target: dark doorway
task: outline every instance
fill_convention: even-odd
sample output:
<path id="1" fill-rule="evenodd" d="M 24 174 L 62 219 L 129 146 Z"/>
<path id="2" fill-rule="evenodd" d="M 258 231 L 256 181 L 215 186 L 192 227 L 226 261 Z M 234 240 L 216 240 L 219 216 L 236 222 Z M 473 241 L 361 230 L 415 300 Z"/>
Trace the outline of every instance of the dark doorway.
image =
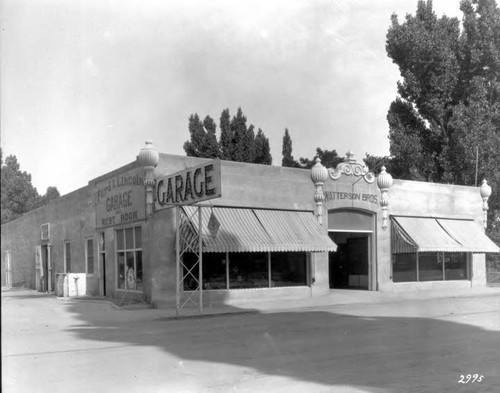
<path id="1" fill-rule="evenodd" d="M 48 292 L 49 290 L 49 267 L 48 263 L 49 263 L 48 259 L 49 257 L 48 248 L 46 245 L 42 245 L 42 270 L 43 274 L 41 282 L 41 291 L 44 292 Z"/>
<path id="2" fill-rule="evenodd" d="M 99 232 L 98 236 L 99 240 L 99 260 L 100 276 L 101 290 L 102 296 L 106 296 L 107 291 L 106 288 L 106 253 L 105 236 L 104 232 Z"/>
<path id="3" fill-rule="evenodd" d="M 106 261 L 105 254 L 104 251 L 101 255 L 102 271 L 102 278 L 103 292 L 103 296 L 106 296 Z"/>
<path id="4" fill-rule="evenodd" d="M 329 235 L 338 247 L 337 251 L 329 254 L 330 288 L 342 288 L 365 289 L 369 289 L 369 271 L 370 249 L 370 234 L 366 233 L 330 232 Z"/>

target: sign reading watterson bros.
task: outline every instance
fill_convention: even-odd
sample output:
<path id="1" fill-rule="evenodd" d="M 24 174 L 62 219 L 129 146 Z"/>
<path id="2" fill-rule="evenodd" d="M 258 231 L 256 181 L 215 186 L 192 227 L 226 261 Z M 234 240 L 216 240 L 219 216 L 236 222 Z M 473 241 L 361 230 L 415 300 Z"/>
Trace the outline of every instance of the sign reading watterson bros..
<path id="1" fill-rule="evenodd" d="M 158 178 L 156 182 L 155 201 L 155 210 L 160 210 L 175 205 L 187 205 L 219 197 L 221 196 L 221 172 L 219 160 L 214 160 L 207 163 L 188 168 L 170 175 L 164 177 Z"/>
<path id="2" fill-rule="evenodd" d="M 97 191 L 96 202 L 97 227 L 101 228 L 128 223 L 145 219 L 145 193 L 143 173 L 143 168 L 138 168 L 96 184 Z"/>

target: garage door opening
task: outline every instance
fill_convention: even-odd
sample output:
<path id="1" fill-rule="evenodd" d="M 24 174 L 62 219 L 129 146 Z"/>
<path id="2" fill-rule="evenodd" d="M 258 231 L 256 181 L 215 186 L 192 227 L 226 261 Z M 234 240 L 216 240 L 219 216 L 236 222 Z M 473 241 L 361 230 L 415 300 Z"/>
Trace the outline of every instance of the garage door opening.
<path id="1" fill-rule="evenodd" d="M 372 290 L 376 288 L 373 257 L 373 242 L 375 222 L 375 217 L 373 213 L 361 210 L 350 209 L 329 210 L 328 219 L 329 236 L 336 243 L 338 247 L 337 251 L 329 254 L 329 280 L 330 288 L 359 289 Z"/>
<path id="2" fill-rule="evenodd" d="M 329 259 L 330 283 L 330 288 L 336 288 L 369 289 L 369 263 L 370 255 L 369 251 L 370 239 L 371 235 L 360 233 L 336 232 L 330 232 L 329 234 L 332 239 L 338 246 L 337 252 L 330 253 Z"/>

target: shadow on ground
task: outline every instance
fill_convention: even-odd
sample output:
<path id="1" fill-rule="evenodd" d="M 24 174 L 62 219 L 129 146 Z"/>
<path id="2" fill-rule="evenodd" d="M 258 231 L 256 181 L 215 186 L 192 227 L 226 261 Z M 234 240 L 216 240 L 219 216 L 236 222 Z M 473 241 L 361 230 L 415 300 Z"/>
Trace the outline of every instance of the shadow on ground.
<path id="1" fill-rule="evenodd" d="M 66 305 L 83 323 L 70 329 L 82 339 L 126 343 L 139 346 L 153 346 L 189 362 L 210 362 L 237 366 L 255 370 L 255 374 L 287 377 L 293 380 L 312 382 L 334 387 L 346 385 L 357 386 L 365 391 L 404 392 L 494 392 L 500 385 L 500 332 L 442 319 L 399 317 L 365 317 L 332 312 L 311 310 L 298 312 L 252 313 L 186 319 L 126 320 L 135 312 L 114 310 L 126 323 L 92 313 L 88 305 L 76 302 Z M 483 381 L 475 384 L 458 384 L 460 374 L 483 374 Z"/>

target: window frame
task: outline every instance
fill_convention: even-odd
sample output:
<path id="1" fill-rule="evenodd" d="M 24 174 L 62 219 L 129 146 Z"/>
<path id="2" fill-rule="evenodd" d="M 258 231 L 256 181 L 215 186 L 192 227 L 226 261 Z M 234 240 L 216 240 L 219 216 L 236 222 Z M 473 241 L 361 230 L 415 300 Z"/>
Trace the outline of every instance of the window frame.
<path id="1" fill-rule="evenodd" d="M 432 252 L 427 252 L 424 254 L 433 254 L 437 259 L 441 261 L 441 278 L 434 280 L 422 280 L 420 276 L 421 276 L 420 264 L 420 257 L 422 253 L 417 251 L 413 253 L 407 253 L 407 255 L 413 255 L 415 264 L 416 274 L 415 280 L 405 281 L 395 281 L 394 278 L 395 273 L 394 269 L 394 265 L 396 261 L 396 256 L 399 254 L 391 253 L 391 281 L 396 284 L 404 283 L 427 282 L 434 282 L 457 281 L 471 281 L 472 274 L 471 273 L 471 253 L 467 252 L 452 252 L 452 253 L 440 251 Z M 445 254 L 463 254 L 465 261 L 465 278 L 459 279 L 447 279 L 446 274 L 446 261 Z"/>
<path id="2" fill-rule="evenodd" d="M 64 273 L 71 273 L 71 241 L 67 240 L 65 240 L 63 244 L 64 265 Z M 68 250 L 69 248 L 69 252 L 68 254 Z"/>
<path id="3" fill-rule="evenodd" d="M 133 222 L 133 224 L 114 229 L 115 239 L 114 245 L 115 263 L 115 267 L 116 277 L 114 281 L 116 291 L 121 291 L 139 293 L 144 293 L 144 274 L 143 251 L 142 244 L 143 246 L 143 226 Z M 126 256 L 129 252 L 133 254 L 135 278 L 135 289 L 131 289 L 127 288 Z M 124 280 L 124 288 L 119 287 L 120 278 L 119 269 L 119 260 L 118 256 L 121 252 L 124 254 L 125 275 Z M 137 253 L 141 252 L 142 278 L 142 284 L 143 288 L 137 290 Z M 133 248 L 127 248 L 126 237 L 126 229 L 132 229 Z M 137 228 L 141 228 L 141 247 L 137 248 L 136 232 Z M 118 249 L 118 233 L 123 233 L 123 249 Z"/>
<path id="4" fill-rule="evenodd" d="M 85 238 L 85 267 L 86 275 L 92 278 L 95 274 L 96 265 L 95 262 L 96 261 L 95 254 L 95 241 L 94 236 L 89 236 Z M 92 241 L 92 250 L 91 254 L 92 262 L 92 272 L 89 272 L 89 246 L 88 248 L 89 241 Z"/>
<path id="5" fill-rule="evenodd" d="M 205 281 L 205 277 L 204 275 L 202 284 L 203 288 L 203 291 L 227 291 L 250 290 L 272 289 L 302 287 L 310 287 L 311 283 L 310 279 L 311 257 L 311 253 L 302 251 L 276 252 L 265 251 L 261 252 L 255 252 L 255 254 L 265 254 L 266 264 L 267 286 L 243 287 L 237 287 L 231 286 L 231 265 L 234 264 L 238 253 L 234 252 L 225 252 L 217 253 L 224 255 L 225 265 L 225 288 L 210 288 L 205 284 L 210 284 Z M 303 254 L 303 260 L 305 272 L 304 283 L 300 283 L 293 285 L 282 285 L 278 286 L 273 285 L 272 274 L 274 271 L 272 262 L 274 254 L 279 254 L 281 253 L 296 253 Z M 184 291 L 192 291 L 195 289 L 189 289 L 185 288 L 185 284 L 183 282 Z M 248 254 L 254 254 L 254 252 L 248 252 Z M 185 270 L 183 274 L 187 274 Z"/>

